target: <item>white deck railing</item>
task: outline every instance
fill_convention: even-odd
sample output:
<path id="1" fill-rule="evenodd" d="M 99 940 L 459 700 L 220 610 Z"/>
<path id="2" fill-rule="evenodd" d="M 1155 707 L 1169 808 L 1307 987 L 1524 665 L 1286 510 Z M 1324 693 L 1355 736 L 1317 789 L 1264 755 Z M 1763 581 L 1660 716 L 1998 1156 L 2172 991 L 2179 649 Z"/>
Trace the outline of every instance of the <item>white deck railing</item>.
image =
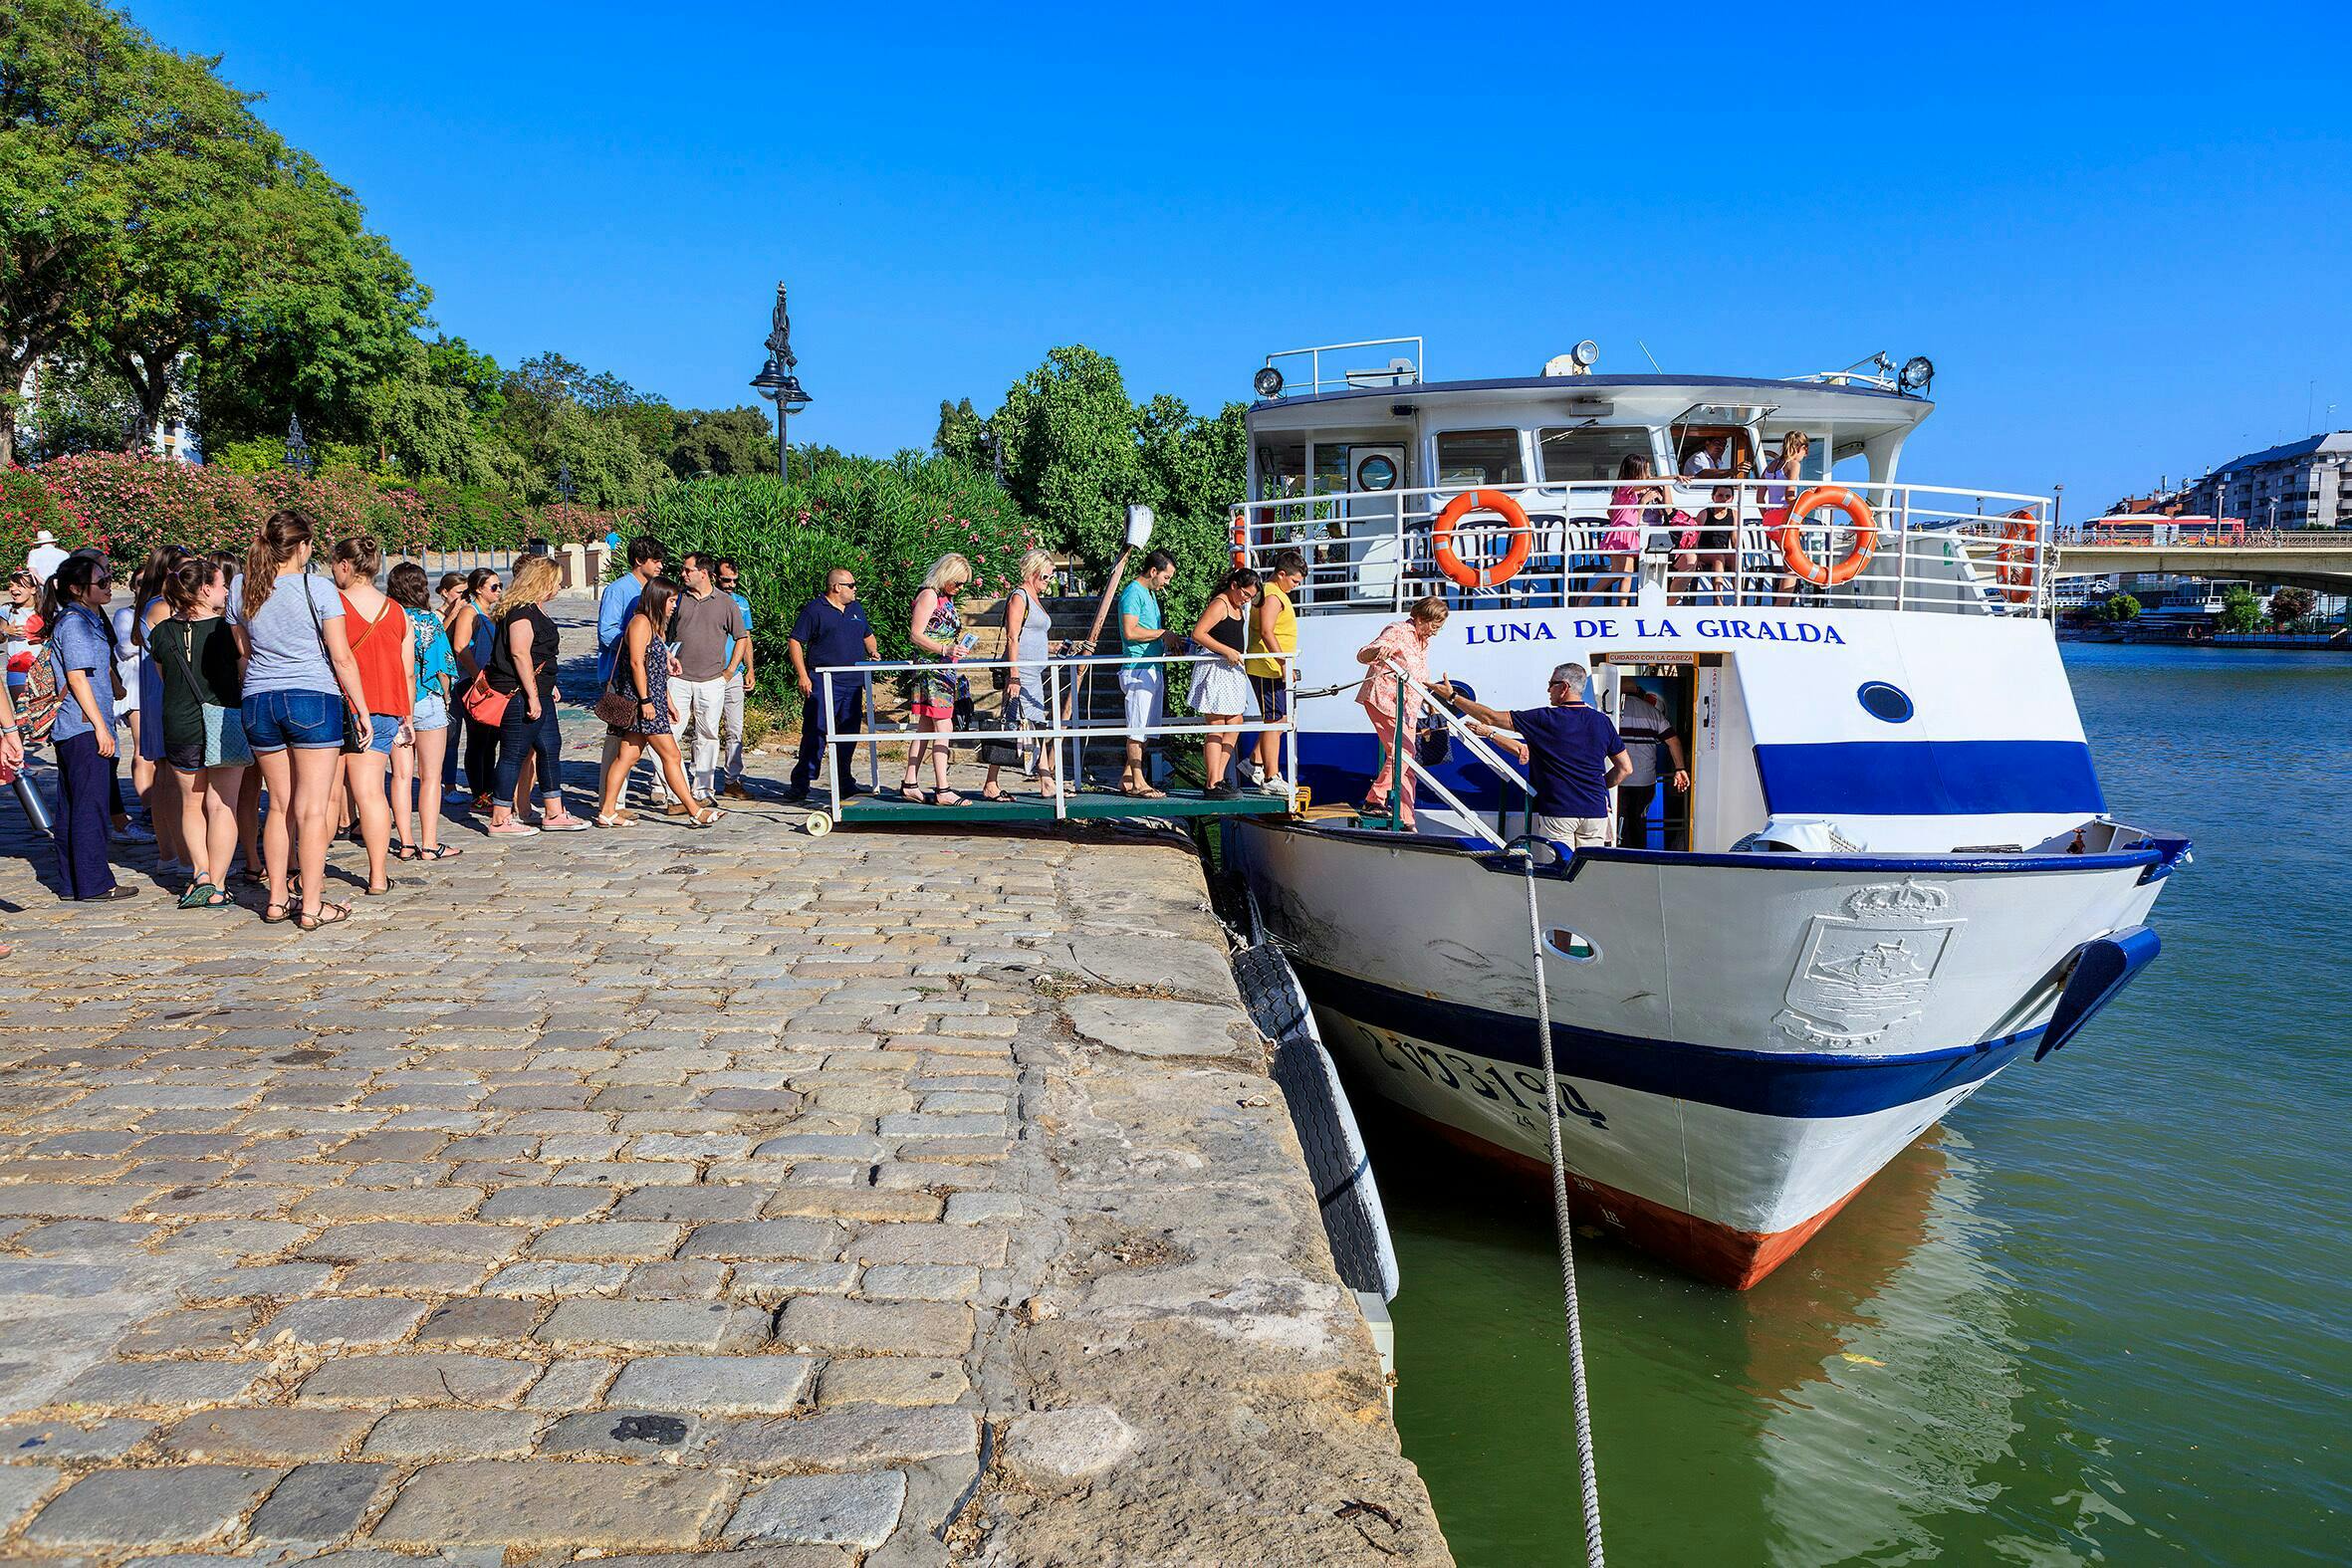
<path id="1" fill-rule="evenodd" d="M 1112 739 L 1123 745 L 1132 733 L 1123 713 L 1097 721 L 1083 711 L 1089 682 L 1099 672 L 1115 680 L 1119 668 L 1141 665 L 1180 671 L 1221 660 L 1220 654 L 1128 655 L 1056 656 L 1044 660 L 963 657 L 953 661 L 877 661 L 817 671 L 825 718 L 839 713 L 835 697 L 850 681 L 859 684 L 868 728 L 827 733 L 823 765 L 831 800 L 830 813 L 837 821 L 843 799 L 837 746 L 846 744 L 864 748 L 869 787 L 880 790 L 880 745 L 944 740 L 959 748 L 994 739 L 1050 748 L 1055 762 L 1053 799 L 1058 819 L 1066 815 L 1066 796 L 1080 778 L 1088 740 Z M 876 677 L 907 679 L 920 674 L 971 676 L 994 670 L 1019 671 L 1023 680 L 1043 678 L 1048 722 L 1042 726 L 1021 722 L 1017 704 L 1009 727 L 956 730 L 944 737 L 908 725 L 886 729 L 876 726 L 873 688 Z M 1252 649 L 1251 657 L 1280 661 L 1288 718 L 1272 721 L 1246 711 L 1236 726 L 1221 726 L 1167 719 L 1141 727 L 1144 740 L 1232 731 L 1238 744 L 1241 732 L 1274 730 L 1294 738 L 1284 749 L 1280 787 L 1295 798 L 1297 764 L 1295 705 L 1295 654 Z M 1165 705 L 1186 705 L 1186 692 L 1166 693 Z"/>
<path id="2" fill-rule="evenodd" d="M 1866 503 L 1873 517 L 1871 560 L 1847 582 L 1815 586 L 1790 571 L 1764 502 L 1794 499 L 1825 484 L 1747 479 L 1630 481 L 1669 499 L 1642 503 L 1632 516 L 1638 549 L 1613 549 L 1615 481 L 1475 486 L 1453 485 L 1249 502 L 1234 509 L 1247 562 L 1263 572 L 1284 550 L 1297 550 L 1308 559 L 1308 581 L 1296 598 L 1300 614 L 1403 607 L 1430 593 L 1466 607 L 1508 608 L 1626 604 L 1803 604 L 1984 614 L 2042 615 L 2050 612 L 2050 521 L 2053 505 L 2047 497 L 1914 485 L 1836 483 Z M 1509 580 L 1491 587 L 1464 586 L 1441 572 L 1434 558 L 1433 527 L 1445 506 L 1472 489 L 1502 492 L 1528 514 L 1529 560 Z M 1842 512 L 1819 509 L 1796 523 L 1796 542 L 1822 567 L 1846 558 L 1861 535 Z M 1501 560 L 1519 531 L 1494 512 L 1471 511 L 1460 520 L 1453 549 L 1472 567 Z M 1717 487 L 1730 488 L 1737 521 L 1730 551 L 1718 551 L 1702 532 L 1701 515 Z"/>

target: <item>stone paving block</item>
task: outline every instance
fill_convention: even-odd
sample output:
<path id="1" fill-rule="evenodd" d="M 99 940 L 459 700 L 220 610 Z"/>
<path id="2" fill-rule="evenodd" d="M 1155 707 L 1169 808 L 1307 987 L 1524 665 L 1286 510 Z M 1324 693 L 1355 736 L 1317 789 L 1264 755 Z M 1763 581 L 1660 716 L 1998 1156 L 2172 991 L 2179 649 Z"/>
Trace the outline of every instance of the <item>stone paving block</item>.
<path id="1" fill-rule="evenodd" d="M 206 1276 L 179 1287 L 181 1301 L 200 1306 L 264 1297 L 275 1298 L 298 1297 L 325 1287 L 335 1276 L 332 1264 L 290 1263 L 234 1268 Z"/>
<path id="2" fill-rule="evenodd" d="M 433 1465 L 421 1471 L 405 1485 L 371 1535 L 372 1542 L 389 1546 L 434 1547 L 475 1544 L 508 1548 L 597 1547 L 685 1548 L 698 1544 L 715 1526 L 734 1493 L 734 1481 L 722 1475 L 658 1465 L 597 1465 L 562 1460 L 480 1460 Z"/>
<path id="3" fill-rule="evenodd" d="M 339 1342 L 353 1345 L 379 1345 L 395 1343 L 405 1338 L 424 1318 L 429 1309 L 425 1303 L 392 1296 L 356 1298 L 319 1298 L 291 1303 L 274 1313 L 256 1335 L 258 1342 L 271 1348 L 287 1342 L 299 1346 L 314 1346 Z"/>
<path id="4" fill-rule="evenodd" d="M 283 1478 L 251 1520 L 249 1534 L 253 1542 L 331 1543 L 351 1535 L 391 1488 L 398 1470 L 385 1464 L 326 1462 L 301 1465 Z"/>
<path id="5" fill-rule="evenodd" d="M 435 1309 L 424 1320 L 417 1337 L 419 1345 L 462 1344 L 479 1341 L 528 1337 L 543 1308 L 537 1301 L 502 1297 L 476 1297 L 453 1300 Z"/>
<path id="6" fill-rule="evenodd" d="M 100 1253 L 133 1251 L 158 1229 L 153 1225 L 136 1222 L 62 1220 L 24 1227 L 14 1234 L 12 1243 L 31 1255 L 92 1257 Z"/>
<path id="7" fill-rule="evenodd" d="M 912 1140 L 940 1138 L 995 1138 L 1009 1136 L 1011 1123 L 1005 1115 L 933 1114 L 917 1112 L 882 1117 L 877 1125 L 883 1139 Z"/>
<path id="8" fill-rule="evenodd" d="M 522 1456 L 532 1452 L 546 1418 L 534 1412 L 482 1410 L 396 1411 L 381 1418 L 369 1434 L 361 1455 L 367 1459 L 404 1460 Z"/>
<path id="9" fill-rule="evenodd" d="M 862 1231 L 843 1250 L 841 1256 L 867 1264 L 906 1263 L 959 1264 L 977 1267 L 1002 1267 L 1007 1251 L 1007 1232 L 999 1230 L 939 1224 L 883 1226 Z"/>
<path id="10" fill-rule="evenodd" d="M 839 1262 L 783 1261 L 779 1262 L 742 1262 L 733 1267 L 726 1291 L 731 1297 L 773 1307 L 789 1296 L 801 1294 L 845 1294 L 851 1289 L 858 1271 L 856 1264 Z"/>
<path id="11" fill-rule="evenodd" d="M 601 1212 L 613 1201 L 608 1194 L 586 1188 L 509 1188 L 492 1194 L 477 1210 L 478 1219 L 488 1222 L 531 1221 L 540 1222 L 580 1221 Z"/>
<path id="12" fill-rule="evenodd" d="M 117 1345 L 118 1353 L 124 1356 L 165 1356 L 227 1350 L 241 1341 L 257 1315 L 252 1306 L 232 1306 L 182 1309 L 150 1318 L 123 1337 Z"/>
<path id="13" fill-rule="evenodd" d="M 689 1411 L 636 1409 L 608 1401 L 609 1409 L 560 1418 L 541 1439 L 540 1452 L 548 1456 L 603 1455 L 630 1457 L 667 1459 L 685 1453 L 701 1419 Z"/>
<path id="14" fill-rule="evenodd" d="M 118 1219 L 162 1193 L 160 1189 L 143 1191 L 107 1186 L 87 1186 L 41 1183 L 26 1183 L 0 1188 L 0 1216 L 24 1216 L 42 1218 Z"/>
<path id="15" fill-rule="evenodd" d="M 565 1260 L 644 1260 L 666 1258 L 674 1252 L 685 1232 L 681 1225 L 647 1222 L 600 1221 L 552 1227 L 532 1240 L 527 1252 L 531 1257 Z"/>
<path id="16" fill-rule="evenodd" d="M 380 1222 L 340 1226 L 329 1229 L 303 1248 L 299 1256 L 309 1260 L 349 1263 L 413 1261 L 500 1260 L 520 1248 L 524 1233 L 511 1229 L 474 1223 L 438 1223 Z"/>
<path id="17" fill-rule="evenodd" d="M 0 1467 L 0 1534 L 5 1534 L 54 1486 L 62 1472 L 50 1466 L 28 1464 Z"/>
<path id="18" fill-rule="evenodd" d="M 0 1456 L 12 1461 L 38 1458 L 63 1461 L 117 1457 L 134 1448 L 155 1430 L 150 1421 L 88 1418 L 77 1421 L 20 1421 L 0 1426 Z"/>
<path id="19" fill-rule="evenodd" d="M 492 1272 L 492 1264 L 477 1262 L 390 1262 L 355 1264 L 343 1271 L 339 1289 L 346 1294 L 379 1293 L 418 1296 L 441 1296 L 474 1289 Z"/>
<path id="20" fill-rule="evenodd" d="M 826 1363 L 819 1385 L 818 1402 L 822 1409 L 850 1404 L 913 1405 L 948 1405 L 961 1401 L 969 1382 L 962 1362 L 943 1358 L 874 1356 L 835 1360 Z"/>
<path id="21" fill-rule="evenodd" d="M 975 1331 L 971 1309 L 952 1303 L 918 1302 L 870 1302 L 820 1295 L 802 1295 L 786 1300 L 778 1321 L 776 1342 L 787 1347 L 854 1353 L 961 1356 L 970 1348 Z"/>
<path id="22" fill-rule="evenodd" d="M 764 1158 L 803 1159 L 823 1159 L 873 1163 L 886 1157 L 890 1147 L 881 1139 L 867 1134 L 836 1135 L 789 1133 L 760 1143 L 754 1152 Z"/>
<path id="23" fill-rule="evenodd" d="M 104 1364 L 87 1370 L 73 1379 L 49 1401 L 62 1408 L 85 1407 L 94 1411 L 118 1411 L 151 1408 L 171 1409 L 225 1403 L 247 1392 L 259 1380 L 262 1367 L 235 1363 L 168 1362 Z"/>
<path id="24" fill-rule="evenodd" d="M 296 1394 L 303 1403 L 362 1405 L 375 1404 L 476 1405 L 509 1403 L 534 1381 L 541 1371 L 537 1363 L 457 1353 L 355 1355 L 327 1362 L 305 1379 Z"/>
<path id="25" fill-rule="evenodd" d="M 571 1262 L 547 1260 L 533 1260 L 506 1265 L 482 1285 L 485 1294 L 509 1296 L 558 1296 L 587 1295 L 619 1290 L 624 1284 L 630 1265 L 614 1262 Z"/>
<path id="26" fill-rule="evenodd" d="M 769 1260 L 830 1260 L 838 1256 L 844 1237 L 843 1230 L 829 1222 L 802 1217 L 745 1222 L 725 1222 L 700 1225 L 693 1230 L 679 1253 L 682 1257 Z"/>
<path id="27" fill-rule="evenodd" d="M 857 1294 L 872 1298 L 897 1298 L 934 1301 L 961 1301 L 973 1299 L 980 1291 L 980 1270 L 975 1267 L 947 1264 L 876 1264 L 865 1269 L 858 1280 Z"/>
<path id="28" fill-rule="evenodd" d="M 610 1213 L 614 1221 L 694 1222 L 748 1220 L 758 1216 L 764 1194 L 749 1188 L 686 1185 L 651 1188 L 627 1193 Z M 651 1165 L 631 1169 L 662 1169 L 662 1162 Z"/>
<path id="29" fill-rule="evenodd" d="M 376 1418 L 371 1413 L 284 1408 L 219 1409 L 187 1417 L 162 1435 L 161 1447 L 176 1458 L 232 1463 L 286 1462 L 334 1457 L 356 1444 Z"/>
<path id="30" fill-rule="evenodd" d="M 754 1308 L 722 1302 L 670 1302 L 572 1298 L 563 1301 L 533 1336 L 542 1343 L 561 1345 L 606 1345 L 628 1349 L 714 1350 L 755 1345 L 767 1339 L 768 1325 L 765 1315 Z"/>
<path id="31" fill-rule="evenodd" d="M 928 1222 L 941 1218 L 942 1201 L 931 1193 L 876 1190 L 862 1186 L 844 1190 L 791 1186 L 772 1195 L 763 1212 L 772 1217 L 798 1216 L 851 1222 Z"/>
<path id="32" fill-rule="evenodd" d="M 1017 1220 L 1023 1212 L 1021 1200 L 1015 1195 L 990 1192 L 963 1191 L 951 1193 L 946 1200 L 945 1222 L 952 1225 L 980 1225 L 993 1222 Z"/>
<path id="33" fill-rule="evenodd" d="M 728 1523 L 724 1538 L 732 1543 L 828 1544 L 870 1549 L 881 1546 L 896 1526 L 904 1506 L 907 1484 L 905 1475 L 895 1470 L 838 1475 L 788 1476 L 769 1481 L 748 1493 Z"/>
<path id="34" fill-rule="evenodd" d="M 203 1221 L 181 1227 L 154 1244 L 162 1251 L 212 1252 L 230 1256 L 257 1258 L 272 1255 L 308 1235 L 310 1229 L 278 1221 L 256 1220 Z"/>
<path id="35" fill-rule="evenodd" d="M 90 1548 L 194 1545 L 226 1534 L 278 1478 L 278 1469 L 211 1465 L 183 1465 L 156 1469 L 102 1469 L 89 1473 L 41 1510 L 24 1532 L 28 1543 L 51 1548 Z"/>
<path id="36" fill-rule="evenodd" d="M 624 1367 L 608 1393 L 607 1404 L 655 1410 L 693 1411 L 708 1415 L 787 1414 L 800 1408 L 810 1387 L 816 1363 L 812 1358 L 792 1355 L 641 1357 Z"/>
<path id="37" fill-rule="evenodd" d="M 706 1464 L 745 1469 L 842 1469 L 961 1456 L 978 1457 L 978 1422 L 974 1411 L 942 1407 L 862 1405 L 823 1409 L 814 1414 L 785 1418 L 717 1418 L 705 1423 L 694 1456 Z"/>
<path id="38" fill-rule="evenodd" d="M 598 1403 L 605 1385 L 612 1379 L 617 1364 L 591 1358 L 556 1360 L 524 1399 L 524 1406 L 532 1411 L 565 1412 L 592 1407 Z"/>
<path id="39" fill-rule="evenodd" d="M 428 1187 L 410 1190 L 334 1190 L 317 1192 L 294 1207 L 287 1216 L 291 1222 L 307 1225 L 332 1225 L 369 1221 L 442 1221 L 463 1218 L 483 1200 L 480 1189 Z"/>

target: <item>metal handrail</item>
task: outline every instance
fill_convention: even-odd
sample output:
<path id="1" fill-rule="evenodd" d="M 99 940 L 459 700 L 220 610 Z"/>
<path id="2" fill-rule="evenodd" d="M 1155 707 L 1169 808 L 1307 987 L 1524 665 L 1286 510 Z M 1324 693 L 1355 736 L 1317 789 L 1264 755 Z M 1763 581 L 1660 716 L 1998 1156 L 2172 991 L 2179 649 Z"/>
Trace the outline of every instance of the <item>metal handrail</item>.
<path id="1" fill-rule="evenodd" d="M 827 721 L 836 713 L 834 676 L 856 676 L 868 718 L 875 712 L 872 690 L 875 675 L 1004 669 L 1044 669 L 1048 722 L 1043 728 L 1018 724 L 1012 729 L 958 730 L 943 738 L 911 727 L 843 732 L 825 729 L 823 763 L 831 802 L 828 813 L 837 825 L 843 800 L 836 746 L 866 746 L 869 784 L 879 788 L 880 745 L 886 741 L 941 740 L 951 745 L 993 740 L 1041 741 L 1052 747 L 1056 765 L 1054 797 L 1057 819 L 1065 818 L 1072 774 L 1088 737 L 1118 735 L 1123 741 L 1131 732 L 1124 715 L 1100 724 L 1071 716 L 1061 697 L 1064 670 L 1086 671 L 1103 666 L 1197 665 L 1224 660 L 1216 653 L 1144 655 L 1051 655 L 1044 659 L 1016 657 L 862 661 L 849 666 L 826 666 L 816 672 L 823 686 L 823 715 Z M 1287 717 L 1270 721 L 1262 712 L 1253 725 L 1246 714 L 1236 726 L 1162 723 L 1142 726 L 1145 741 L 1171 736 L 1213 734 L 1250 728 L 1292 735 L 1281 787 L 1294 800 L 1297 793 L 1297 727 L 1294 715 L 1295 653 L 1270 649 L 1251 649 L 1247 657 L 1275 660 L 1281 668 Z M 1063 743 L 1076 747 L 1064 764 Z"/>
<path id="2" fill-rule="evenodd" d="M 1303 390 L 1319 393 L 1326 385 L 1320 372 L 1320 357 L 1322 353 L 1358 348 L 1412 345 L 1414 374 L 1411 384 L 1418 384 L 1427 379 L 1423 336 L 1398 336 L 1307 346 L 1274 351 L 1266 356 L 1265 364 L 1271 367 L 1280 359 L 1308 356 L 1310 383 Z M 1332 389 L 1348 389 L 1354 386 L 1344 369 L 1331 384 Z M 1387 367 L 1369 373 L 1388 374 Z"/>

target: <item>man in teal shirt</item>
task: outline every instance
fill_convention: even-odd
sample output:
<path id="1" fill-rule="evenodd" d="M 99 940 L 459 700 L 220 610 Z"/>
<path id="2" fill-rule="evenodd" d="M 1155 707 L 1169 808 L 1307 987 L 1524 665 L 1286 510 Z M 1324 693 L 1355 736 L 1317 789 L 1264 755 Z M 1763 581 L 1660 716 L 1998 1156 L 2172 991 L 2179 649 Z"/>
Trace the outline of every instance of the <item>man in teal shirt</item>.
<path id="1" fill-rule="evenodd" d="M 1123 589 L 1117 602 L 1122 650 L 1131 662 L 1121 665 L 1119 676 L 1127 723 L 1122 792 L 1133 797 L 1164 798 L 1166 793 L 1152 786 L 1144 763 L 1149 728 L 1159 723 L 1165 713 L 1165 664 L 1133 662 L 1181 644 L 1182 639 L 1163 629 L 1158 593 L 1166 588 L 1175 574 L 1175 560 L 1165 550 L 1154 550 L 1147 556 L 1138 576 Z"/>
<path id="2" fill-rule="evenodd" d="M 729 675 L 721 709 L 720 726 L 722 770 L 727 780 L 721 793 L 732 798 L 749 799 L 751 795 L 744 784 L 744 714 L 746 693 L 757 689 L 753 648 L 747 645 L 739 668 Z M 740 610 L 747 636 L 754 627 L 748 598 L 740 589 L 740 569 L 734 558 L 722 557 L 717 563 L 716 586 L 733 598 Z M 731 633 L 727 639 L 727 652 L 731 659 L 737 639 Z"/>

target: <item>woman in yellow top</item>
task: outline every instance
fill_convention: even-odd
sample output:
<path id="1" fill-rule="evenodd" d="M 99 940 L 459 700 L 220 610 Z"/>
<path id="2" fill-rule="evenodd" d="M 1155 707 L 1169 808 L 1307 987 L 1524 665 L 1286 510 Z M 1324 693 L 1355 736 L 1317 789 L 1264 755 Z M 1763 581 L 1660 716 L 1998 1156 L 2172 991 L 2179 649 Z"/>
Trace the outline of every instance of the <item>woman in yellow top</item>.
<path id="1" fill-rule="evenodd" d="M 1307 575 L 1305 560 L 1296 549 L 1277 554 L 1263 582 L 1261 598 L 1253 614 L 1250 647 L 1294 655 L 1297 645 L 1294 593 Z M 1281 778 L 1281 723 L 1290 715 L 1284 660 L 1267 656 L 1250 656 L 1244 663 L 1263 722 L 1256 748 L 1256 784 L 1266 785 Z"/>

